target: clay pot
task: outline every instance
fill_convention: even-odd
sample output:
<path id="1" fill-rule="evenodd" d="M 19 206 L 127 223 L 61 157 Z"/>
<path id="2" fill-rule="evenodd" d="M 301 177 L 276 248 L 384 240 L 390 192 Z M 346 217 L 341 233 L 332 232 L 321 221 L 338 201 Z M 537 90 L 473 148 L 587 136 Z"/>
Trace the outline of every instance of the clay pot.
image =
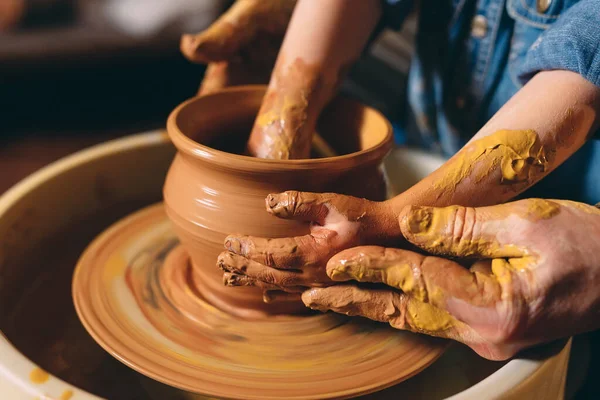
<path id="1" fill-rule="evenodd" d="M 265 211 L 265 198 L 268 194 L 291 190 L 340 193 L 376 200 L 384 200 L 387 191 L 381 163 L 392 147 L 392 129 L 385 117 L 375 110 L 348 99 L 336 99 L 321 116 L 317 129 L 340 156 L 302 160 L 266 160 L 239 155 L 243 151 L 266 89 L 263 85 L 231 88 L 189 100 L 177 107 L 170 115 L 167 126 L 169 136 L 178 151 L 169 171 L 164 188 L 165 207 L 174 229 L 191 257 L 190 282 L 200 295 L 217 307 L 231 313 L 252 317 L 271 314 L 307 312 L 301 301 L 282 301 L 265 304 L 262 300 L 262 292 L 255 288 L 237 288 L 225 287 L 222 282 L 222 271 L 216 267 L 217 255 L 224 250 L 223 243 L 226 236 L 233 233 L 275 238 L 302 235 L 308 232 L 308 224 L 275 218 Z"/>

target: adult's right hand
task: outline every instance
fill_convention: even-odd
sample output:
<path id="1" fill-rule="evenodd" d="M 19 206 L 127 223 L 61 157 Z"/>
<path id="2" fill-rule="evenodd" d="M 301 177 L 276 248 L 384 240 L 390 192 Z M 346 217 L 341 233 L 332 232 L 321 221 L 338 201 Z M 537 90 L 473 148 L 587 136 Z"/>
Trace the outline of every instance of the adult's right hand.
<path id="1" fill-rule="evenodd" d="M 182 35 L 181 52 L 192 62 L 209 64 L 198 94 L 204 94 L 216 91 L 224 87 L 247 84 L 267 84 L 268 82 L 288 24 L 297 0 L 237 0 L 234 5 L 206 30 L 197 34 Z"/>
<path id="2" fill-rule="evenodd" d="M 424 207 L 407 207 L 399 217 L 400 227 L 407 241 L 435 255 L 479 259 L 469 270 L 453 260 L 420 254 L 406 250 L 369 246 L 357 247 L 340 252 L 327 263 L 327 275 L 334 281 L 348 283 L 324 288 L 314 288 L 304 292 L 302 298 L 307 306 L 323 311 L 330 310 L 350 315 L 357 315 L 390 323 L 393 327 L 456 340 L 465 343 L 483 357 L 496 360 L 507 359 L 526 347 L 595 329 L 600 327 L 600 208 L 568 201 L 529 199 L 490 207 L 472 208 L 454 206 L 442 208 Z M 362 287 L 349 281 L 387 284 L 376 289 Z"/>

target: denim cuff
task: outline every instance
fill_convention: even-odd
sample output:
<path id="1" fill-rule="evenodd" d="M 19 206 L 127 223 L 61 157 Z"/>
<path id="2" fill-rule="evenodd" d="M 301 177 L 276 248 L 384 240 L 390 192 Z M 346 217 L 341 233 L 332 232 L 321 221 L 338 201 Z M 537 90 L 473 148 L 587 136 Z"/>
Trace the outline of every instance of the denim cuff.
<path id="1" fill-rule="evenodd" d="M 576 72 L 595 85 L 600 87 L 600 0 L 582 0 L 565 11 L 560 16 L 532 45 L 525 56 L 524 64 L 519 69 L 519 78 L 522 83 L 526 83 L 530 79 L 539 71 L 548 70 L 567 70 Z"/>

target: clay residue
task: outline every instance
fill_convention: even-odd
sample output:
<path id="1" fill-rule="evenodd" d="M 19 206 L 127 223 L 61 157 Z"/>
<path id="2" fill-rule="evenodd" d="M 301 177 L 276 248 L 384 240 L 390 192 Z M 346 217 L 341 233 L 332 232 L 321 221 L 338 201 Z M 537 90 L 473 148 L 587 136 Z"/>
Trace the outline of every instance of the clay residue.
<path id="1" fill-rule="evenodd" d="M 30 373 L 29 378 L 32 383 L 37 384 L 42 384 L 48 381 L 50 376 L 47 372 L 38 367 L 35 367 Z"/>
<path id="2" fill-rule="evenodd" d="M 386 204 L 352 196 L 343 196 L 333 193 L 319 193 L 301 192 L 292 190 L 280 193 L 270 194 L 266 197 L 266 212 L 279 218 L 292 219 L 315 223 L 324 226 L 329 223 L 335 231 L 340 223 L 349 224 L 360 223 L 360 234 L 364 241 L 373 242 L 380 241 L 382 237 L 393 236 L 397 238 L 396 232 L 398 231 L 397 221 L 391 210 L 387 208 Z M 332 217 L 337 214 L 338 220 Z"/>
<path id="3" fill-rule="evenodd" d="M 389 286 L 400 290 L 421 301 L 427 301 L 427 291 L 416 258 L 422 258 L 421 256 L 413 253 L 414 257 L 399 257 L 393 249 L 388 249 L 376 246 L 361 246 L 361 247 L 347 250 L 331 258 L 327 266 L 327 272 L 330 278 L 335 281 L 342 281 L 355 280 L 359 282 L 384 283 Z M 406 253 L 407 256 L 412 254 Z"/>
<path id="4" fill-rule="evenodd" d="M 407 307 L 406 309 L 408 322 L 413 331 L 427 334 L 435 336 L 439 336 L 445 332 L 451 330 L 455 325 L 455 319 L 446 311 L 435 307 L 428 303 L 424 303 L 417 300 L 409 299 L 407 302 Z"/>
<path id="5" fill-rule="evenodd" d="M 560 205 L 552 201 L 540 199 L 529 199 L 528 202 L 528 208 L 527 215 L 529 219 L 539 220 L 540 219 L 548 219 L 556 215 L 560 212 Z"/>
<path id="6" fill-rule="evenodd" d="M 426 333 L 432 336 L 448 336 L 448 331 L 456 327 L 455 320 L 450 314 L 427 303 L 424 303 L 403 294 L 390 289 L 383 289 L 363 288 L 353 285 L 341 285 L 323 289 L 311 289 L 303 294 L 302 298 L 307 307 L 324 312 L 330 310 L 350 316 L 362 316 L 377 321 L 389 323 L 392 327 L 403 330 L 409 330 L 415 332 Z"/>
<path id="7" fill-rule="evenodd" d="M 505 257 L 518 257 L 523 255 L 524 250 L 512 244 L 502 244 L 498 242 L 497 238 L 492 236 L 476 237 L 465 235 L 455 241 L 450 229 L 454 228 L 451 223 L 468 225 L 473 222 L 466 221 L 467 216 L 457 217 L 458 213 L 465 209 L 459 205 L 439 208 L 427 207 L 414 207 L 404 216 L 400 222 L 403 234 L 422 248 L 433 254 L 450 255 L 460 257 L 470 257 L 475 256 L 496 257 L 500 254 Z M 497 217 L 508 216 L 511 210 L 505 206 L 506 214 Z"/>
<path id="8" fill-rule="evenodd" d="M 546 151 L 541 142 L 537 133 L 532 130 L 500 130 L 486 137 L 480 139 L 467 146 L 463 151 L 459 152 L 451 162 L 451 168 L 448 169 L 444 180 L 435 184 L 435 188 L 442 191 L 454 190 L 465 178 L 470 178 L 473 183 L 479 182 L 498 169 L 501 173 L 501 183 L 512 185 L 522 184 L 527 185 L 534 183 L 548 168 L 548 161 L 546 157 Z"/>

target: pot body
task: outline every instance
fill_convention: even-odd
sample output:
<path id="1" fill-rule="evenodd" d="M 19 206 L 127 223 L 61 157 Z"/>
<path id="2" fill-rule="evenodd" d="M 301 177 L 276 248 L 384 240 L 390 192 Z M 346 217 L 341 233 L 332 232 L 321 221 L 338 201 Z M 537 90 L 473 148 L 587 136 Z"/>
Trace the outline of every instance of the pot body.
<path id="1" fill-rule="evenodd" d="M 176 232 L 189 254 L 192 262 L 190 277 L 199 294 L 224 311 L 251 317 L 267 314 L 307 312 L 301 301 L 276 301 L 269 304 L 263 303 L 261 290 L 250 287 L 237 288 L 225 287 L 222 282 L 222 271 L 216 267 L 217 256 L 224 250 L 223 243 L 227 235 L 232 233 L 271 238 L 305 235 L 309 232 L 308 224 L 274 217 L 265 211 L 265 199 L 268 194 L 290 190 L 342 193 L 374 200 L 383 200 L 387 194 L 382 165 L 383 159 L 392 147 L 390 125 L 378 112 L 348 100 L 339 100 L 324 114 L 322 127 L 333 126 L 331 120 L 343 118 L 344 114 L 364 114 L 355 125 L 341 131 L 356 143 L 356 152 L 337 157 L 306 160 L 275 161 L 252 158 L 216 150 L 210 147 L 211 143 L 232 148 L 243 148 L 264 93 L 263 87 L 235 88 L 190 100 L 174 111 L 169 120 L 168 132 L 178 151 L 169 171 L 164 188 L 165 208 Z M 332 138 L 341 133 L 321 131 L 322 136 Z"/>

